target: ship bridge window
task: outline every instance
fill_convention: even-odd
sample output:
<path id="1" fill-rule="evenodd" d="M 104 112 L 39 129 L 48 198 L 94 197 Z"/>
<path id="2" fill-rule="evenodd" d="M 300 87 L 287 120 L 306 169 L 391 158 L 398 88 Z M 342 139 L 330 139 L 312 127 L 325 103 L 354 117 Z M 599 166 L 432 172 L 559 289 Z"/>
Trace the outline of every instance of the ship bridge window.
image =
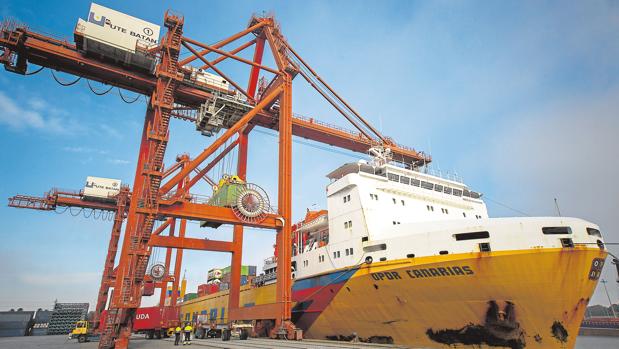
<path id="1" fill-rule="evenodd" d="M 425 189 L 432 190 L 434 186 L 434 184 L 429 182 L 423 181 L 421 181 L 421 187 Z"/>
<path id="2" fill-rule="evenodd" d="M 434 190 L 438 192 L 442 192 L 443 190 L 443 186 L 438 184 L 437 184 L 434 186 Z"/>
<path id="3" fill-rule="evenodd" d="M 401 176 L 392 173 L 388 173 L 388 180 L 392 181 L 399 182 L 399 177 Z"/>
<path id="4" fill-rule="evenodd" d="M 463 192 L 463 196 L 466 197 L 470 197 L 470 191 L 465 189 Z"/>
<path id="5" fill-rule="evenodd" d="M 363 247 L 363 251 L 367 253 L 368 252 L 374 252 L 379 251 L 386 250 L 386 244 L 382 243 L 384 244 L 380 244 Z"/>
<path id="6" fill-rule="evenodd" d="M 453 195 L 460 197 L 462 196 L 462 190 L 457 189 L 453 189 Z"/>
<path id="7" fill-rule="evenodd" d="M 444 187 L 443 193 L 444 192 L 446 194 L 452 194 L 452 188 L 448 187 Z"/>
<path id="8" fill-rule="evenodd" d="M 349 202 L 350 202 L 351 198 L 350 195 L 347 195 L 343 197 L 343 201 L 344 203 Z"/>
<path id="9" fill-rule="evenodd" d="M 458 241 L 467 240 L 480 239 L 489 238 L 489 232 L 487 231 L 478 231 L 480 232 L 476 232 L 462 233 L 454 234 L 454 238 Z"/>
<path id="10" fill-rule="evenodd" d="M 567 234 L 571 234 L 571 228 L 569 227 L 543 227 L 542 230 L 543 234 L 550 235 Z"/>
<path id="11" fill-rule="evenodd" d="M 601 237 L 601 234 L 599 230 L 598 229 L 590 228 L 585 229 L 587 230 L 588 235 L 597 236 L 597 237 Z"/>
<path id="12" fill-rule="evenodd" d="M 414 179 L 411 179 L 411 183 L 409 183 L 413 186 L 419 187 L 420 185 L 420 180 L 416 179 L 412 178 Z"/>
<path id="13" fill-rule="evenodd" d="M 470 192 L 470 197 L 475 199 L 479 199 L 481 196 L 481 194 L 473 191 Z"/>
<path id="14" fill-rule="evenodd" d="M 400 179 L 400 183 L 407 184 L 407 186 L 410 182 L 410 178 L 405 176 L 401 176 Z"/>

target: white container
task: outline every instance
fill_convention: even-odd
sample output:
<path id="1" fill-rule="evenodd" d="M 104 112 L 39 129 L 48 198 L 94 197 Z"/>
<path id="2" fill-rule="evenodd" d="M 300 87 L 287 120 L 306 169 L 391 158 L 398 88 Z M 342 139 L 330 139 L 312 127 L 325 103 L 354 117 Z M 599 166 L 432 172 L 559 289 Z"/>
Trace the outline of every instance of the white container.
<path id="1" fill-rule="evenodd" d="M 195 83 L 205 85 L 210 88 L 216 88 L 222 92 L 231 93 L 231 88 L 229 82 L 221 76 L 207 72 L 201 69 L 190 66 L 183 67 L 191 71 L 190 80 Z"/>
<path id="2" fill-rule="evenodd" d="M 89 176 L 87 178 L 85 186 L 83 190 L 83 198 L 86 200 L 114 200 L 114 198 L 120 191 L 121 185 L 121 181 L 116 179 L 103 178 L 97 177 L 93 177 Z"/>
<path id="3" fill-rule="evenodd" d="M 220 280 L 222 278 L 223 274 L 222 270 L 220 269 L 212 269 L 208 271 L 207 278 L 207 282 L 211 282 L 216 280 Z"/>
<path id="4" fill-rule="evenodd" d="M 79 18 L 74 33 L 78 49 L 91 53 L 102 55 L 124 63 L 128 65 L 133 65 L 152 70 L 155 62 L 155 56 L 145 51 L 157 46 L 159 42 L 160 26 L 142 20 L 94 3 L 92 3 L 87 21 Z"/>

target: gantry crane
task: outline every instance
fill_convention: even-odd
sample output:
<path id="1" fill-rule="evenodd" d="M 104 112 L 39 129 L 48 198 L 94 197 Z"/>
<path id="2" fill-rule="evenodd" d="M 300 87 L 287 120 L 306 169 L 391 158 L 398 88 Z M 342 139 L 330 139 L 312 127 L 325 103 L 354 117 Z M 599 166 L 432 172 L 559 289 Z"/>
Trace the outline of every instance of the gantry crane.
<path id="1" fill-rule="evenodd" d="M 17 195 L 9 198 L 8 207 L 32 209 L 46 211 L 56 211 L 60 208 L 66 208 L 63 212 L 74 208 L 92 210 L 88 217 L 96 216 L 96 211 L 100 212 L 99 217 L 103 216 L 102 212 L 108 212 L 111 216 L 113 223 L 108 247 L 104 264 L 101 283 L 95 308 L 93 322 L 96 330 L 100 332 L 99 319 L 107 304 L 110 289 L 114 284 L 116 272 L 115 263 L 122 226 L 128 210 L 128 205 L 131 194 L 128 185 L 120 188 L 119 193 L 105 201 L 88 199 L 82 191 L 70 191 L 55 189 L 51 190 L 41 197 L 25 195 Z M 160 289 L 159 306 L 163 314 L 165 307 L 177 308 L 178 294 L 183 254 L 183 249 L 176 249 L 166 245 L 164 234 L 167 228 L 169 237 L 175 237 L 177 219 L 168 218 L 158 227 L 153 232 L 150 243 L 150 247 L 166 247 L 165 260 L 163 266 L 165 273 L 160 277 L 154 279 L 151 274 L 145 276 L 146 284 L 152 284 L 152 290 Z M 176 163 L 165 171 L 163 178 L 168 177 L 189 161 L 189 157 L 184 154 L 176 157 Z M 185 219 L 180 219 L 178 237 L 185 237 L 186 223 Z M 166 292 L 169 283 L 173 283 L 169 306 L 165 304 Z M 174 272 L 170 273 L 172 264 L 171 263 L 173 250 L 175 250 Z M 144 287 L 145 295 L 149 295 L 150 287 Z"/>
<path id="2" fill-rule="evenodd" d="M 276 331 L 291 331 L 291 179 L 292 139 L 293 135 L 357 152 L 365 152 L 377 145 L 389 148 L 394 159 L 408 167 L 422 166 L 431 161 L 429 156 L 398 144 L 381 134 L 345 101 L 304 61 L 285 39 L 272 16 L 252 17 L 247 29 L 209 46 L 183 35 L 184 18 L 167 10 L 164 16 L 166 32 L 157 47 L 149 52 L 157 56 L 157 64 L 154 73 L 83 54 L 76 45 L 31 31 L 25 26 L 5 21 L 0 34 L 1 61 L 7 70 L 27 75 L 28 62 L 149 96 L 132 193 L 128 209 L 125 233 L 106 325 L 99 344 L 99 348 L 127 348 L 131 331 L 131 320 L 140 301 L 153 240 L 170 247 L 226 252 L 232 253 L 229 311 L 229 320 L 272 319 L 276 321 Z M 198 168 L 228 141 L 232 142 L 223 152 L 237 146 L 237 177 L 246 180 L 248 135 L 256 125 L 278 131 L 278 181 L 277 212 L 264 212 L 258 220 L 240 215 L 231 208 L 192 200 L 191 188 L 208 173 Z M 244 225 L 277 230 L 277 280 L 276 303 L 247 307 L 239 307 L 241 257 Z M 168 142 L 170 117 L 195 121 L 198 129 L 212 123 L 212 107 L 225 111 L 219 124 L 225 131 L 167 181 L 163 182 L 163 160 Z M 299 75 L 304 79 L 357 129 L 353 132 L 319 122 L 311 118 L 295 117 L 292 112 L 292 80 Z M 169 218 L 204 221 L 214 224 L 230 224 L 234 226 L 232 242 L 153 235 L 155 221 Z M 200 69 L 210 69 L 231 83 L 243 100 L 224 95 L 216 88 L 197 84 L 189 77 L 192 69 L 190 63 L 201 60 Z M 218 68 L 217 64 L 228 58 L 247 64 L 250 70 L 246 90 Z M 267 44 L 277 67 L 267 67 L 261 63 Z M 254 45 L 253 60 L 245 59 L 236 54 Z M 222 48 L 247 36 L 252 39 L 229 51 Z M 258 90 L 258 83 L 261 73 L 271 77 L 270 82 Z M 204 135 L 214 135 L 210 126 L 201 130 Z M 205 56 L 210 53 L 219 54 L 218 58 L 209 61 Z M 179 60 L 182 48 L 191 55 Z M 187 176 L 194 171 L 199 172 L 192 179 Z M 210 162 L 222 160 L 220 155 Z"/>

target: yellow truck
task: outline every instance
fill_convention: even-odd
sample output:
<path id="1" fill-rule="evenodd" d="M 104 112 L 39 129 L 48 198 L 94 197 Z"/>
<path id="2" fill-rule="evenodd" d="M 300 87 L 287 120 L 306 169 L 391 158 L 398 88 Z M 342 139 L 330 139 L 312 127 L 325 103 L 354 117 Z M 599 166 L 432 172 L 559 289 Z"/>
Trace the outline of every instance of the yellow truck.
<path id="1" fill-rule="evenodd" d="M 93 335 L 91 326 L 89 322 L 85 320 L 82 320 L 77 322 L 75 327 L 69 335 L 69 339 L 73 339 L 77 338 L 78 342 L 81 343 L 87 342 Z"/>

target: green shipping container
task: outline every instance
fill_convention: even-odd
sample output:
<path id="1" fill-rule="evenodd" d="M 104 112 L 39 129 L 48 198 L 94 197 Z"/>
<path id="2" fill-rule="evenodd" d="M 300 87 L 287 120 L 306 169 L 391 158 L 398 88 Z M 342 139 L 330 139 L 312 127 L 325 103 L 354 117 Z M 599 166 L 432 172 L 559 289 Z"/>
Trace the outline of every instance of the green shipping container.
<path id="1" fill-rule="evenodd" d="M 256 266 L 244 265 L 242 266 L 241 267 L 241 275 L 244 276 L 255 276 L 256 274 Z M 221 269 L 223 275 L 229 274 L 231 271 L 231 266 L 228 266 L 228 267 Z"/>
<path id="2" fill-rule="evenodd" d="M 197 298 L 197 293 L 189 293 L 185 294 L 185 295 L 183 299 L 185 301 L 187 301 Z"/>
<path id="3" fill-rule="evenodd" d="M 216 191 L 207 204 L 214 206 L 223 206 L 228 207 L 232 206 L 236 204 L 236 200 L 238 196 L 241 192 L 245 185 L 243 184 L 232 183 L 224 185 Z"/>

